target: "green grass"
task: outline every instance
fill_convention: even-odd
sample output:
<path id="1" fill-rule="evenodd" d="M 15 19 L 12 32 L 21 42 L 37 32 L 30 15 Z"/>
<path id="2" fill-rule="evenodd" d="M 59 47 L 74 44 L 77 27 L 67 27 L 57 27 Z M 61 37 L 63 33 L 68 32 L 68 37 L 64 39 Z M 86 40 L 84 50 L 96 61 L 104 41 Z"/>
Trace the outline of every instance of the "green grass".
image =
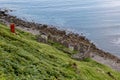
<path id="1" fill-rule="evenodd" d="M 9 28 L 3 25 L 0 25 L 0 80 L 120 80 L 120 73 L 115 71 L 108 67 L 104 65 L 98 63 L 90 59 L 87 59 L 83 61 L 77 61 L 73 59 L 70 58 L 69 54 L 67 54 L 60 50 L 55 47 L 45 44 L 36 42 L 36 39 L 34 35 L 18 30 L 17 30 L 16 34 L 10 33 Z M 110 76 L 106 73 L 110 72 L 113 75 L 111 76 Z"/>
<path id="2" fill-rule="evenodd" d="M 74 50 L 73 51 L 61 44 L 56 42 L 54 42 L 50 40 L 48 40 L 48 44 L 52 46 L 53 46 L 59 50 L 64 52 L 65 53 L 69 54 L 70 56 L 77 53 L 79 52 Z"/>

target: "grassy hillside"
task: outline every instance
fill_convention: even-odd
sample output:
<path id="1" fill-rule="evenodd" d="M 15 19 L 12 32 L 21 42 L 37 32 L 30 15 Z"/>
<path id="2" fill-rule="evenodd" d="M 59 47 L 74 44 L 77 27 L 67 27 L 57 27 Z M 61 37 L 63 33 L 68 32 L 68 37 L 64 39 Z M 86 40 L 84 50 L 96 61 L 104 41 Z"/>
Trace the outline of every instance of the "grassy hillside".
<path id="1" fill-rule="evenodd" d="M 0 25 L 0 80 L 120 80 L 120 73 L 113 70 L 103 65 L 91 60 L 92 59 L 87 59 L 83 61 L 78 61 L 71 59 L 69 55 L 59 50 L 54 47 L 50 46 L 46 44 L 36 42 L 35 38 L 36 37 L 31 34 L 19 30 L 18 29 L 16 34 L 10 33 L 9 28 L 3 25 Z"/>

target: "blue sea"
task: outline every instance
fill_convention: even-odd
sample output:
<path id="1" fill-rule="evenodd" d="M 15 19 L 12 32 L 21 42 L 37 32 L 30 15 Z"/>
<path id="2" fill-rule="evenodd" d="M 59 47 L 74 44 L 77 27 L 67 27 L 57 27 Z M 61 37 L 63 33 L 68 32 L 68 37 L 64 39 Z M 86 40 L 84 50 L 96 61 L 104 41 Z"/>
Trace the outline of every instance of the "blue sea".
<path id="1" fill-rule="evenodd" d="M 96 44 L 96 46 L 108 52 L 110 52 L 116 55 L 120 56 L 120 0 L 0 0 L 0 8 L 12 9 L 14 11 L 10 14 L 18 16 L 20 18 L 26 18 L 26 20 L 33 21 L 40 23 L 42 23 L 56 26 L 62 29 L 63 29 L 77 33 L 81 34 L 82 33 L 89 39 Z"/>

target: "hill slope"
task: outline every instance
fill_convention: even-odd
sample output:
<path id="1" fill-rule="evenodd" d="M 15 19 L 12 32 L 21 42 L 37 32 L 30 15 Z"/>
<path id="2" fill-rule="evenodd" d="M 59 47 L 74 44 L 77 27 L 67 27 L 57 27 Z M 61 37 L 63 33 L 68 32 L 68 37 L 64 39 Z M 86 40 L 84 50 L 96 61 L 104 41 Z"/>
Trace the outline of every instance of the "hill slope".
<path id="1" fill-rule="evenodd" d="M 90 59 L 87 59 L 83 61 L 78 61 L 71 59 L 69 55 L 59 50 L 54 47 L 50 46 L 46 44 L 36 42 L 35 38 L 36 37 L 31 34 L 19 30 L 18 29 L 16 34 L 14 34 L 10 33 L 9 28 L 3 25 L 0 25 L 0 80 L 120 80 L 120 73 L 113 70 L 109 68 Z"/>

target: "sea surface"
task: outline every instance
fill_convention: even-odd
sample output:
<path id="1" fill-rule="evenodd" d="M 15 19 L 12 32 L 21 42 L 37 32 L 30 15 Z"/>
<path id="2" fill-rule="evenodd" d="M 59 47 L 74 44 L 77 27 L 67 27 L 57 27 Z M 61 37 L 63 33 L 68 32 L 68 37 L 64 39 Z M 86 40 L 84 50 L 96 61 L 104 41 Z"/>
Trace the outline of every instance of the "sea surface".
<path id="1" fill-rule="evenodd" d="M 104 51 L 110 52 L 118 56 L 120 56 L 120 0 L 0 0 L 0 8 L 12 9 L 13 11 L 11 14 L 15 15 L 21 18 L 26 18 L 26 20 L 33 21 L 40 23 L 42 23 L 56 26 L 62 29 L 63 29 L 77 33 L 81 34 L 82 33 L 93 42 L 101 49 L 106 50 Z"/>

